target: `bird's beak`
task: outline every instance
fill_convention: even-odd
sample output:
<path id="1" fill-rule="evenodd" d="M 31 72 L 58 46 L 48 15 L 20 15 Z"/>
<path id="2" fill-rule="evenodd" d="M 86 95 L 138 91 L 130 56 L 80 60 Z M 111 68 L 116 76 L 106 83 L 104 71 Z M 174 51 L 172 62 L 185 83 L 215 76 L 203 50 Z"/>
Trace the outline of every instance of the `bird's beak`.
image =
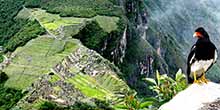
<path id="1" fill-rule="evenodd" d="M 195 32 L 193 35 L 194 38 L 200 38 L 204 36 L 199 32 Z"/>
<path id="2" fill-rule="evenodd" d="M 196 35 L 196 31 L 193 35 L 194 38 L 196 38 L 197 34 Z"/>

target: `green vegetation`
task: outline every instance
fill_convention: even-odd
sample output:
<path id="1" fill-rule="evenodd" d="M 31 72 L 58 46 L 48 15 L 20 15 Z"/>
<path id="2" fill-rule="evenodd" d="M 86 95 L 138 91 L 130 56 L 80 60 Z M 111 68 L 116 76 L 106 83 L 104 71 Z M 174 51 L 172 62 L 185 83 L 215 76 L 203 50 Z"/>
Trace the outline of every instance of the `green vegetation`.
<path id="1" fill-rule="evenodd" d="M 38 99 L 40 100 L 35 101 L 34 106 L 30 108 L 25 108 L 24 110 L 34 109 L 37 110 L 68 110 L 64 107 L 60 106 L 53 102 L 46 100 L 42 99 Z M 21 109 L 23 110 L 23 108 Z"/>
<path id="2" fill-rule="evenodd" d="M 25 25 L 27 21 L 23 19 L 17 19 L 15 20 L 14 18 L 17 14 L 22 8 L 22 4 L 25 2 L 22 0 L 2 0 L 4 1 L 0 1 L 0 8 L 1 6 L 0 15 L 0 45 L 2 46 L 6 44 L 7 44 L 7 43 L 11 37 L 15 34 Z"/>
<path id="3" fill-rule="evenodd" d="M 5 80 L 6 82 L 8 78 L 8 76 L 3 72 L 1 72 L 0 75 L 0 110 L 7 110 L 14 106 L 24 95 L 25 94 L 22 94 L 21 90 L 17 90 L 10 88 L 4 87 Z"/>
<path id="4" fill-rule="evenodd" d="M 160 75 L 158 71 L 156 74 L 156 80 L 152 78 L 145 78 L 146 81 L 151 84 L 149 87 L 150 89 L 156 93 L 156 96 L 154 97 L 149 97 L 145 98 L 141 97 L 141 98 L 136 97 L 136 94 L 130 95 L 126 97 L 125 96 L 124 102 L 126 102 L 122 104 L 118 104 L 114 106 L 117 109 L 141 110 L 145 109 L 154 110 L 158 110 L 159 107 L 163 104 L 167 102 L 171 99 L 179 92 L 183 90 L 187 87 L 185 74 L 184 76 L 180 69 L 176 74 L 175 80 L 165 74 L 164 75 Z"/>
<path id="5" fill-rule="evenodd" d="M 156 96 L 157 102 L 158 100 L 158 105 L 161 105 L 173 98 L 177 93 L 183 90 L 187 87 L 186 77 L 182 72 L 180 69 L 176 74 L 175 79 L 175 80 L 170 77 L 168 77 L 165 73 L 164 75 L 160 75 L 158 71 L 156 74 L 156 80 L 151 78 L 145 78 L 146 81 L 152 84 L 152 85 L 148 87 L 157 94 Z"/>
<path id="6" fill-rule="evenodd" d="M 107 0 L 52 0 L 48 1 L 42 0 L 26 0 L 25 6 L 27 7 L 34 8 L 39 8 L 46 9 L 48 12 L 57 14 L 57 13 L 61 15 L 59 16 L 65 16 L 84 17 L 93 17 L 97 15 L 102 15 L 117 16 L 121 16 L 122 14 L 122 13 L 121 9 L 117 6 L 116 6 L 111 2 Z"/>
<path id="7" fill-rule="evenodd" d="M 51 79 L 49 81 L 52 83 L 56 82 L 60 80 L 60 77 L 59 76 L 55 74 L 56 75 L 51 76 Z"/>
<path id="8" fill-rule="evenodd" d="M 48 13 L 44 10 L 36 8 L 34 9 L 24 9 L 22 10 L 27 10 L 41 23 L 43 27 L 51 32 L 56 35 L 61 34 L 57 31 L 61 28 L 59 27 L 64 27 L 64 32 L 66 36 L 67 33 L 67 36 L 72 36 L 78 33 L 80 29 L 81 28 L 83 27 L 86 21 L 94 20 L 97 21 L 98 24 L 104 31 L 109 33 L 113 31 L 117 30 L 118 26 L 119 17 L 99 16 L 101 15 L 96 16 L 93 18 L 86 18 L 68 17 L 61 17 L 57 14 L 54 14 Z M 67 30 L 69 31 L 66 31 Z"/>
<path id="9" fill-rule="evenodd" d="M 104 98 L 106 97 L 107 99 L 111 99 L 113 95 L 111 92 L 107 91 L 99 84 L 94 79 L 87 75 L 85 75 L 78 73 L 80 74 L 77 74 L 74 78 L 68 79 L 68 82 L 72 83 L 75 87 L 79 89 L 83 94 L 89 97 L 96 98 L 98 99 L 105 100 Z"/>
<path id="10" fill-rule="evenodd" d="M 101 54 L 106 58 L 111 61 L 113 60 L 111 53 L 112 51 L 116 50 L 117 47 L 118 49 L 118 45 L 123 34 L 124 28 L 125 30 L 125 25 L 123 20 L 118 18 L 111 18 L 102 16 L 99 16 L 95 17 L 95 20 L 89 21 L 86 22 L 85 27 L 81 29 L 77 35 L 73 36 L 75 38 L 80 39 L 81 42 L 87 47 L 96 51 Z M 109 19 L 109 23 L 105 23 L 103 22 L 108 22 Z M 104 46 L 105 48 L 105 50 L 101 50 L 103 49 Z M 101 19 L 102 17 L 102 21 Z"/>
<path id="11" fill-rule="evenodd" d="M 45 101 L 40 104 L 38 109 L 41 110 L 58 110 L 63 108 L 61 107 L 60 107 L 54 103 L 47 101 Z"/>
<path id="12" fill-rule="evenodd" d="M 70 83 L 71 83 L 77 88 L 85 95 L 89 97 L 96 98 L 102 100 L 111 100 L 115 101 L 117 100 L 112 100 L 117 97 L 117 91 L 125 92 L 124 93 L 125 95 L 127 91 L 123 91 L 124 88 L 127 88 L 127 85 L 122 85 L 125 83 L 123 82 L 113 75 L 107 73 L 103 75 L 98 75 L 95 77 L 91 77 L 91 76 L 80 73 L 77 73 L 73 78 L 69 78 L 67 81 Z"/>
<path id="13" fill-rule="evenodd" d="M 115 58 L 111 55 L 113 51 L 117 50 L 119 49 L 118 45 L 120 44 L 120 40 L 122 39 L 124 32 L 127 27 L 126 22 L 127 21 L 122 18 L 120 18 L 117 23 L 117 29 L 109 33 L 108 34 L 107 39 L 107 43 L 106 48 L 101 54 L 107 59 L 115 63 L 116 64 L 118 64 L 120 60 L 119 58 Z"/>
<path id="14" fill-rule="evenodd" d="M 22 0 L 16 1 L 18 0 L 3 0 L 5 1 L 1 1 L 0 6 L 1 7 L 0 14 L 0 37 L 0 45 L 3 46 L 4 50 L 4 52 L 8 52 L 9 51 L 13 52 L 17 47 L 25 45 L 28 41 L 44 33 L 44 29 L 39 25 L 37 21 L 30 21 L 28 17 L 29 15 L 27 14 L 24 16 L 19 15 L 18 12 L 23 8 L 24 1 Z M 18 17 L 17 16 L 18 13 Z"/>
<path id="15" fill-rule="evenodd" d="M 61 17 L 57 14 L 54 14 L 48 13 L 44 10 L 40 9 L 36 8 L 38 9 L 34 8 L 36 9 L 25 9 L 28 10 L 32 15 L 33 16 L 41 23 L 43 27 L 51 32 L 56 35 L 61 34 L 58 31 L 58 30 L 61 26 L 65 27 L 70 26 L 76 26 L 75 30 L 79 30 L 79 29 L 81 25 L 82 24 L 83 24 L 86 19 L 84 18 L 68 17 Z M 75 33 L 70 34 L 73 35 L 77 33 L 78 32 L 76 31 L 73 32 L 77 32 Z"/>
<path id="16" fill-rule="evenodd" d="M 78 42 L 75 40 L 70 40 L 66 41 L 60 40 L 55 39 L 48 36 L 42 36 L 28 42 L 24 47 L 19 47 L 13 54 L 13 56 L 15 56 L 9 66 L 8 66 L 3 70 L 9 77 L 9 78 L 5 84 L 6 87 L 11 87 L 15 88 L 20 89 L 26 88 L 28 86 L 33 82 L 37 80 L 40 75 L 45 74 L 50 72 L 50 69 L 63 59 L 64 57 L 68 55 L 76 49 L 77 47 Z"/>
<path id="17" fill-rule="evenodd" d="M 11 108 L 22 98 L 24 94 L 23 95 L 21 90 L 18 90 L 10 88 L 4 87 L 4 84 L 0 84 L 0 109 L 3 110 L 7 110 Z"/>
<path id="18" fill-rule="evenodd" d="M 23 7 L 19 12 L 14 18 L 15 20 L 24 19 L 28 19 L 33 21 L 34 20 L 32 16 L 31 17 L 31 13 L 26 9 L 28 8 Z"/>
<path id="19" fill-rule="evenodd" d="M 4 60 L 4 58 L 3 54 L 0 54 L 0 62 L 1 64 Z"/>
<path id="20" fill-rule="evenodd" d="M 110 33 L 111 32 L 115 30 L 117 30 L 118 26 L 118 24 L 117 24 L 119 20 L 119 18 L 118 17 L 114 17 L 102 16 L 98 16 L 94 17 L 94 18 L 102 29 L 106 32 Z"/>
<path id="21" fill-rule="evenodd" d="M 1 81 L 0 79 L 0 84 L 4 83 L 8 78 L 8 77 L 4 72 L 0 71 L 0 77 Z"/>
<path id="22" fill-rule="evenodd" d="M 40 101 L 37 106 L 37 109 L 42 110 L 114 110 L 107 102 L 96 99 L 92 99 L 94 100 L 94 103 L 87 103 L 81 102 L 79 101 L 74 104 L 74 105 L 67 107 L 63 107 L 56 104 L 52 102 L 44 100 L 45 101 Z"/>
<path id="23" fill-rule="evenodd" d="M 114 110 L 108 102 L 96 99 L 92 99 L 94 100 L 94 104 L 85 103 L 81 102 L 78 102 L 73 105 L 70 107 L 69 106 L 69 110 Z"/>
<path id="24" fill-rule="evenodd" d="M 60 40 L 56 39 L 59 35 L 58 31 L 60 27 L 64 27 L 64 35 L 68 30 L 72 34 L 67 34 L 72 36 L 76 34 L 80 31 L 84 25 L 85 21 L 91 22 L 95 22 L 95 24 L 99 28 L 94 30 L 93 39 L 89 39 L 89 41 L 95 41 L 95 35 L 103 37 L 102 35 L 99 35 L 99 30 L 107 36 L 108 33 L 110 33 L 118 28 L 118 24 L 119 18 L 117 17 L 100 16 L 96 16 L 93 18 L 86 18 L 64 17 L 60 17 L 59 15 L 47 13 L 43 10 L 39 9 L 28 9 L 24 8 L 15 18 L 16 20 L 20 19 L 24 19 L 28 18 L 22 28 L 12 36 L 7 44 L 4 44 L 6 51 L 14 51 L 11 56 L 12 56 L 12 60 L 10 63 L 3 71 L 8 75 L 9 79 L 5 82 L 4 86 L 8 88 L 14 88 L 20 90 L 25 88 L 31 85 L 35 81 L 43 74 L 48 74 L 50 71 L 50 69 L 60 62 L 65 57 L 75 50 L 78 46 L 79 42 L 73 39 L 69 40 Z M 119 92 L 125 92 L 121 89 L 129 89 L 127 85 L 122 81 L 117 78 L 113 75 L 106 73 L 106 75 L 95 77 L 91 77 L 87 75 L 83 75 L 81 74 L 77 75 L 73 78 L 67 80 L 68 82 L 73 84 L 76 88 L 80 89 L 82 93 L 89 97 L 104 100 L 108 99 L 116 101 L 119 97 L 115 95 L 123 95 L 123 93 L 117 93 L 118 90 L 122 90 Z M 91 109 L 97 109 L 97 106 L 103 110 L 110 109 L 112 108 L 105 105 L 107 104 L 95 102 L 96 106 L 91 105 L 87 105 L 83 103 L 77 104 L 71 107 L 75 109 L 79 106 L 85 107 L 91 106 Z M 57 109 L 54 104 L 45 103 L 41 103 L 40 109 L 47 109 L 47 105 L 50 108 Z M 60 78 L 56 75 L 52 75 L 51 83 L 58 81 Z M 50 35 L 41 35 L 46 32 L 41 26 L 48 30 Z M 59 86 L 52 88 L 58 91 L 62 90 Z M 94 43 L 99 46 L 100 41 Z M 105 82 L 104 78 L 108 78 Z M 102 39 L 102 44 L 104 41 Z M 111 80 L 113 83 L 111 84 Z"/>
<path id="25" fill-rule="evenodd" d="M 73 77 L 64 78 L 66 83 L 71 84 L 72 84 L 74 88 L 75 88 L 81 91 L 84 96 L 101 100 L 105 100 L 109 101 L 113 103 L 122 102 L 124 97 L 130 92 L 130 89 L 123 80 L 119 79 L 116 73 L 118 73 L 119 72 L 115 66 L 108 61 L 106 60 L 96 53 L 91 54 L 88 50 L 88 49 L 84 47 L 80 47 L 79 50 L 81 50 L 76 52 L 71 55 L 72 56 L 79 56 L 71 60 L 75 61 L 80 61 L 80 64 L 84 64 L 80 67 L 84 68 L 85 66 L 85 69 L 81 70 L 77 65 L 77 63 L 67 68 L 64 64 L 66 64 L 68 60 L 72 59 L 65 59 L 59 64 L 63 64 L 63 66 L 68 71 L 74 75 Z M 62 72 L 59 72 L 54 74 L 49 82 L 54 82 L 58 79 L 60 79 L 61 78 L 56 77 L 62 74 Z M 92 65 L 90 68 L 94 68 L 94 70 L 87 70 L 87 65 Z M 91 73 L 94 72 L 98 72 L 94 74 Z M 58 90 L 60 89 L 56 87 L 57 91 Z"/>
<path id="26" fill-rule="evenodd" d="M 73 37 L 76 38 L 80 39 L 81 42 L 86 46 L 91 49 L 93 49 L 99 52 L 101 51 L 100 48 L 104 45 L 104 41 L 105 41 L 107 37 L 107 33 L 105 32 L 104 31 L 99 25 L 96 21 L 88 21 L 85 27 L 81 30 L 80 31 L 76 36 Z"/>
<path id="27" fill-rule="evenodd" d="M 134 96 L 136 95 L 129 95 L 131 96 L 127 96 L 124 100 L 125 100 L 125 103 L 124 104 L 120 104 L 115 106 L 116 109 L 129 110 L 142 110 L 147 108 L 153 105 L 155 99 L 151 98 L 152 99 L 148 98 L 146 101 L 146 99 L 143 101 L 141 101 Z"/>
<path id="28" fill-rule="evenodd" d="M 13 52 L 16 48 L 20 46 L 24 46 L 28 41 L 34 38 L 38 37 L 38 35 L 41 35 L 45 33 L 45 31 L 36 20 L 34 21 L 30 21 L 25 25 L 22 27 L 22 29 L 17 32 L 14 36 L 9 39 L 8 43 L 4 46 L 7 52 L 8 51 L 9 51 Z"/>
<path id="29" fill-rule="evenodd" d="M 122 78 L 123 77 L 127 80 L 130 87 L 131 87 L 136 90 L 138 94 L 137 95 L 141 97 L 141 96 L 144 97 L 147 95 L 152 95 L 152 93 L 147 86 L 145 81 L 141 80 L 147 76 L 139 74 L 142 72 L 137 68 L 137 63 L 133 63 L 136 62 L 138 58 L 139 63 L 140 62 L 147 63 L 147 59 L 146 58 L 150 56 L 152 57 L 154 61 L 152 66 L 153 66 L 154 70 L 156 68 L 160 70 L 161 71 L 166 72 L 168 71 L 163 71 L 167 69 L 166 66 L 166 62 L 159 56 L 151 45 L 145 40 L 143 40 L 135 37 L 139 37 L 134 32 L 134 35 L 128 37 L 128 42 L 126 51 L 126 55 L 122 64 L 119 65 L 119 67 L 123 74 Z M 150 77 L 154 77 L 154 73 L 150 74 L 149 73 Z M 129 82 L 130 81 L 135 81 L 131 83 L 129 83 Z M 135 31 L 129 30 L 127 30 L 133 32 Z M 164 68 L 159 68 L 162 67 Z M 153 70 L 152 72 L 154 72 Z M 133 38 L 130 38 L 131 37 Z"/>
<path id="30" fill-rule="evenodd" d="M 112 58 L 111 52 L 117 49 L 126 26 L 122 11 L 116 4 L 119 3 L 115 0 L 17 0 L 1 0 L 0 5 L 2 8 L 0 11 L 0 46 L 3 46 L 5 52 L 12 52 L 12 60 L 8 66 L 0 74 L 0 109 L 9 109 L 15 105 L 24 95 L 21 90 L 29 86 L 43 74 L 47 74 L 51 72 L 51 68 L 62 61 L 64 58 L 79 47 L 79 42 L 73 39 L 69 40 L 68 39 L 62 40 L 56 39 L 63 35 L 80 39 L 83 44 L 89 48 L 95 50 L 111 61 L 116 60 Z M 93 104 L 78 102 L 74 105 L 70 107 L 62 107 L 46 100 L 34 102 L 38 109 L 46 110 L 47 109 L 96 109 L 111 110 L 110 104 L 115 103 L 119 104 L 119 107 L 132 110 L 137 109 L 143 109 L 152 106 L 157 106 L 171 99 L 173 96 L 186 87 L 184 77 L 179 71 L 176 75 L 176 79 L 174 80 L 165 75 L 160 76 L 157 72 L 157 80 L 146 78 L 147 81 L 153 83 L 150 87 L 156 94 L 157 96 L 151 100 L 140 100 L 134 96 L 128 96 L 123 100 L 124 95 L 127 94 L 129 87 L 112 72 L 114 71 L 106 71 L 106 73 L 90 76 L 74 67 L 69 69 L 70 71 L 74 73 L 74 76 L 64 81 L 71 84 L 86 96 L 90 98 L 96 98 Z M 132 44 L 138 44 L 129 49 L 126 54 L 127 60 L 125 61 L 126 65 L 122 65 L 127 73 L 131 73 L 131 69 L 135 69 L 133 65 L 129 65 L 129 63 L 146 56 L 146 52 L 154 55 L 155 53 L 145 41 L 140 41 L 136 40 L 132 43 L 128 44 L 128 48 Z M 175 50 L 167 52 L 165 60 L 170 61 L 174 58 L 168 56 L 179 51 Z M 57 73 L 51 77 L 50 83 L 53 83 L 61 79 L 60 78 Z M 168 42 L 171 42 L 171 47 L 177 45 L 171 41 L 174 39 L 165 39 L 162 45 Z M 63 90 L 59 85 L 52 88 L 57 92 Z M 126 76 L 138 81 L 141 78 L 134 78 L 134 75 L 128 75 Z M 132 12 L 127 14 L 133 18 L 137 14 Z M 4 61 L 4 57 L 0 55 L 0 62 Z M 135 36 L 135 33 L 128 29 L 128 32 Z M 27 8 L 21 10 L 24 3 Z M 49 35 L 43 35 L 47 29 Z M 137 86 L 142 87 L 139 83 L 134 81 Z M 162 63 L 156 60 L 160 59 L 155 57 L 155 62 Z M 177 63 L 168 63 L 170 64 L 182 65 Z M 141 50 L 137 50 L 137 48 L 145 48 Z M 181 59 L 178 55 L 176 59 Z M 84 61 L 80 58 L 80 63 Z M 106 102 L 106 100 L 110 100 L 112 102 Z M 106 50 L 102 50 L 104 46 Z M 133 37 L 132 35 L 127 38 Z M 97 62 L 102 60 L 98 59 Z M 147 92 L 141 88 L 144 92 Z"/>
<path id="31" fill-rule="evenodd" d="M 180 67 L 184 68 L 183 64 L 185 63 L 185 59 L 184 59 L 180 49 L 180 47 L 178 43 L 175 38 L 169 35 L 167 36 L 163 36 L 163 34 L 159 33 L 161 34 L 159 34 L 161 38 L 160 37 L 161 41 L 161 47 L 167 47 L 163 50 L 165 50 L 164 57 L 164 59 L 167 63 L 169 67 L 169 71 L 172 73 L 174 73 L 179 69 L 177 68 L 181 68 Z M 173 75 L 172 77 L 176 77 L 175 76 L 174 74 Z M 176 65 L 173 65 L 174 64 Z"/>
<path id="32" fill-rule="evenodd" d="M 103 56 L 112 61 L 112 59 L 110 53 L 117 48 L 119 42 L 125 28 L 125 24 L 123 19 L 118 17 L 100 16 L 96 16 L 93 18 L 86 18 L 66 17 L 61 17 L 57 14 L 54 14 L 48 13 L 44 10 L 36 8 L 34 9 L 27 9 L 40 23 L 46 29 L 57 37 L 59 37 L 63 32 L 65 37 L 74 36 L 72 37 L 80 39 L 83 44 L 89 48 L 95 50 L 100 53 L 102 53 L 103 52 Z M 109 42 L 104 52 L 101 51 L 106 41 Z M 61 29 L 62 31 L 59 30 Z"/>

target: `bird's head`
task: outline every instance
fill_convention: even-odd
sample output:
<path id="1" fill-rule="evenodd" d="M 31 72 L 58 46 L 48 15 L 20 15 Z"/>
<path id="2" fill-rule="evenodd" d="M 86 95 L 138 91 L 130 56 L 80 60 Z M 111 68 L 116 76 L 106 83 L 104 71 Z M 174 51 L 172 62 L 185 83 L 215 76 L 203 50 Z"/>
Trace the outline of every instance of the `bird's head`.
<path id="1" fill-rule="evenodd" d="M 209 35 L 208 34 L 203 27 L 200 27 L 196 29 L 194 33 L 193 37 L 195 37 L 199 39 L 209 39 Z"/>

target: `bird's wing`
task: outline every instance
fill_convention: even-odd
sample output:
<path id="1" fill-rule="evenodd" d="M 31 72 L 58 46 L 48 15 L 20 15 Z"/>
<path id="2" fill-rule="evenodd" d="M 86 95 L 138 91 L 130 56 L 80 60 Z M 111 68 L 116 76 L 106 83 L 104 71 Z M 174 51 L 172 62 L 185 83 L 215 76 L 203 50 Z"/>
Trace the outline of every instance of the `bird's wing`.
<path id="1" fill-rule="evenodd" d="M 196 61 L 195 56 L 196 45 L 193 45 L 188 56 L 187 63 L 187 75 L 188 83 L 192 83 L 193 82 L 193 78 L 191 76 L 190 78 L 191 70 L 191 65 Z"/>
<path id="2" fill-rule="evenodd" d="M 190 52 L 188 56 L 187 64 L 190 65 L 196 61 L 195 56 L 196 45 L 193 45 Z"/>
<path id="3" fill-rule="evenodd" d="M 214 44 L 213 45 L 215 49 L 213 61 L 206 71 L 208 71 L 212 66 L 212 65 L 216 63 L 218 56 L 218 51 Z"/>

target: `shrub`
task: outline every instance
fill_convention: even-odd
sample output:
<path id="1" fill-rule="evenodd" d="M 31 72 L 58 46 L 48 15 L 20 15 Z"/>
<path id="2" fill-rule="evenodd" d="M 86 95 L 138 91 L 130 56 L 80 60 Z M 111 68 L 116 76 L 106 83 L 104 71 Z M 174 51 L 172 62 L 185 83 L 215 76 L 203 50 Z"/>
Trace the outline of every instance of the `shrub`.
<path id="1" fill-rule="evenodd" d="M 134 96 L 136 95 L 130 95 L 126 97 L 125 96 L 124 102 L 126 103 L 117 105 L 116 104 L 115 108 L 118 109 L 135 110 L 142 110 L 147 108 L 151 108 L 152 110 L 152 105 L 154 104 L 156 100 L 153 98 L 146 98 L 143 100 L 139 100 L 139 99 Z"/>
<path id="2" fill-rule="evenodd" d="M 176 74 L 175 79 L 173 79 L 165 74 L 164 75 L 160 75 L 158 71 L 156 73 L 156 80 L 151 78 L 145 78 L 145 80 L 151 84 L 153 84 L 149 86 L 150 89 L 156 93 L 156 97 L 159 103 L 159 105 L 161 105 L 166 102 L 173 98 L 177 93 L 183 90 L 187 87 L 186 77 L 182 72 L 180 69 Z"/>
<path id="3" fill-rule="evenodd" d="M 143 79 L 145 80 L 151 84 L 149 87 L 150 89 L 156 93 L 156 97 L 150 97 L 141 99 L 141 100 L 135 97 L 135 95 L 131 95 L 126 97 L 124 100 L 125 103 L 116 106 L 116 109 L 137 110 L 149 109 L 152 110 L 157 110 L 159 106 L 168 101 L 175 95 L 179 92 L 183 90 L 187 87 L 186 78 L 184 74 L 183 74 L 180 69 L 176 74 L 175 80 L 165 74 L 161 76 L 157 70 L 156 76 L 156 80 L 152 78 L 147 78 Z"/>

